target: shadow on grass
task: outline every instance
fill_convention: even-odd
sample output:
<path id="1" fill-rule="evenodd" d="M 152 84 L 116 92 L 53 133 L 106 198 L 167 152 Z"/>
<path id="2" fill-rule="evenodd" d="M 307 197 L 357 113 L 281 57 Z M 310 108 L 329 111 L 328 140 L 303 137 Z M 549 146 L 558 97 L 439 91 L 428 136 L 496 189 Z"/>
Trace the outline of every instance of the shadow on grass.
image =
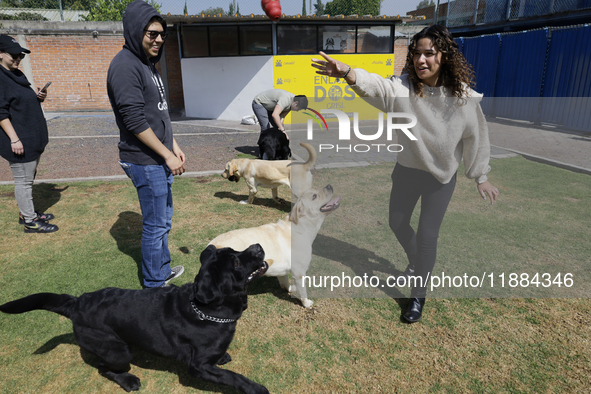
<path id="1" fill-rule="evenodd" d="M 278 299 L 290 302 L 296 305 L 301 306 L 301 302 L 298 298 L 290 296 L 289 292 L 281 287 L 277 278 L 275 277 L 270 277 L 264 276 L 249 284 L 247 289 L 247 293 L 249 296 L 261 294 L 271 294 Z"/>
<path id="2" fill-rule="evenodd" d="M 259 158 L 259 147 L 257 146 L 238 146 L 240 147 L 235 147 L 235 150 L 243 154 L 245 154 L 250 155 L 257 159 Z"/>
<path id="3" fill-rule="evenodd" d="M 50 183 L 40 183 L 33 185 L 33 199 L 36 211 L 45 212 L 60 201 L 62 192 L 68 189 L 68 186 L 58 188 L 56 184 Z"/>
<path id="4" fill-rule="evenodd" d="M 143 285 L 143 283 L 141 249 L 142 229 L 142 215 L 136 212 L 125 211 L 120 213 L 118 219 L 113 225 L 110 230 L 110 234 L 117 243 L 118 249 L 123 253 L 133 258 L 137 266 L 137 273 L 139 282 Z"/>
<path id="5" fill-rule="evenodd" d="M 399 276 L 403 272 L 394 268 L 391 262 L 383 258 L 372 251 L 358 247 L 354 245 L 319 233 L 313 245 L 313 254 L 334 261 L 339 262 L 345 266 L 351 268 L 356 276 L 362 277 L 366 275 L 370 277 L 378 273 L 383 273 L 395 277 Z M 404 312 L 408 303 L 406 297 L 395 287 L 384 286 L 379 288 L 387 296 L 394 299 Z"/>
<path id="6" fill-rule="evenodd" d="M 186 387 L 191 387 L 198 390 L 226 394 L 232 394 L 239 393 L 235 389 L 203 381 L 197 378 L 192 377 L 188 372 L 188 366 L 176 360 L 162 357 L 132 347 L 133 358 L 131 364 L 143 369 L 167 372 L 177 375 L 179 378 L 179 383 Z M 51 339 L 33 353 L 38 355 L 48 353 L 62 344 L 74 345 L 79 346 L 73 333 L 68 333 L 57 336 Z M 84 349 L 80 348 L 80 354 L 83 361 L 88 365 L 98 370 L 101 361 L 100 358 Z"/>
<path id="7" fill-rule="evenodd" d="M 264 206 L 269 207 L 276 208 L 288 214 L 291 210 L 291 202 L 281 198 L 281 202 L 277 203 L 271 198 L 263 198 L 255 197 L 253 204 L 249 205 L 258 206 Z M 222 199 L 228 199 L 233 200 L 239 203 L 248 199 L 248 195 L 240 195 L 230 192 L 217 192 L 213 195 L 217 198 Z"/>

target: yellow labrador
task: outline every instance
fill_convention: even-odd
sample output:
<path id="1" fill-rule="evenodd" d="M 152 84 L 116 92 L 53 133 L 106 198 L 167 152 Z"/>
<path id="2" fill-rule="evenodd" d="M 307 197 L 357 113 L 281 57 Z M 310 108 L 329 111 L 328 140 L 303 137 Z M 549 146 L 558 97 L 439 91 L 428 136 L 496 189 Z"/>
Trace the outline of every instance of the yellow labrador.
<path id="1" fill-rule="evenodd" d="M 299 298 L 305 308 L 312 306 L 313 302 L 307 298 L 307 294 L 303 279 L 311 262 L 312 254 L 312 244 L 326 216 L 339 207 L 341 197 L 333 198 L 333 187 L 329 185 L 320 190 L 311 189 L 303 193 L 294 205 L 290 214 L 276 223 L 266 224 L 258 227 L 234 230 L 220 235 L 209 243 L 217 248 L 228 247 L 240 251 L 245 249 L 254 243 L 259 243 L 263 248 L 269 267 L 265 275 L 270 276 L 277 276 L 282 287 L 293 294 L 297 292 Z M 290 285 L 289 274 L 290 272 L 296 285 Z"/>
<path id="2" fill-rule="evenodd" d="M 253 159 L 234 159 L 227 163 L 224 171 L 222 177 L 231 181 L 239 182 L 240 178 L 244 178 L 249 190 L 249 195 L 248 200 L 240 201 L 243 204 L 252 204 L 257 192 L 257 187 L 271 188 L 273 199 L 278 202 L 277 186 L 284 185 L 290 187 L 293 195 L 297 198 L 304 192 L 312 187 L 312 175 L 310 171 L 316 160 L 316 152 L 310 144 L 304 143 L 299 144 L 304 147 L 309 153 L 309 159 L 304 163 L 295 163 L 290 160 L 279 160 L 273 161 Z"/>

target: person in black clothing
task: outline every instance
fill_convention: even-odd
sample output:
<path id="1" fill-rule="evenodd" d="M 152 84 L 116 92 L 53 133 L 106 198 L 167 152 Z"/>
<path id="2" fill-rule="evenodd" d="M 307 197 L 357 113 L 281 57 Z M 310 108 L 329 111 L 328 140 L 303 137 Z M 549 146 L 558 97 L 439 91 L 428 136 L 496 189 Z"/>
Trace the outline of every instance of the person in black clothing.
<path id="1" fill-rule="evenodd" d="M 184 270 L 183 266 L 170 267 L 171 258 L 168 246 L 168 235 L 172 225 L 173 206 L 172 195 L 173 176 L 185 173 L 185 156 L 173 136 L 164 87 L 155 65 L 160 59 L 166 35 L 166 22 L 155 9 L 143 0 L 136 0 L 128 5 L 123 16 L 125 46 L 112 60 L 107 74 L 107 91 L 120 133 L 119 152 L 120 164 L 136 188 L 142 213 L 143 229 L 141 246 L 143 283 L 146 288 L 165 286 L 167 282 L 181 275 Z"/>
<path id="2" fill-rule="evenodd" d="M 46 233 L 58 231 L 58 227 L 47 222 L 54 218 L 54 214 L 36 212 L 33 203 L 32 187 L 40 157 L 48 142 L 48 129 L 40 103 L 45 100 L 47 93 L 38 88 L 36 93 L 24 74 L 18 69 L 21 61 L 31 51 L 24 48 L 12 37 L 5 35 L 0 35 L 0 97 L 0 128 L 5 132 L 0 134 L 0 155 L 8 161 L 13 174 L 15 185 L 15 195 L 20 212 L 19 217 L 19 223 L 24 225 L 24 231 L 28 233 Z"/>

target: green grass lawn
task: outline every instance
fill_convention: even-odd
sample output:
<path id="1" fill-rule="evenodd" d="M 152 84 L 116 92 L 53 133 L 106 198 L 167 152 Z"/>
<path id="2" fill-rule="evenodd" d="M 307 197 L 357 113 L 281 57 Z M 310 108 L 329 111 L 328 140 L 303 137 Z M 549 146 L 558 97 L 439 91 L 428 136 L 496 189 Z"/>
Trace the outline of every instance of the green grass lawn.
<path id="1" fill-rule="evenodd" d="M 511 273 L 573 273 L 573 287 L 485 286 L 472 292 L 465 289 L 438 289 L 429 295 L 422 322 L 411 325 L 401 322 L 407 288 L 310 288 L 309 295 L 316 304 L 307 310 L 280 288 L 276 278 L 262 278 L 250 286 L 249 306 L 240 321 L 229 351 L 234 360 L 225 366 L 267 387 L 271 393 L 578 393 L 591 392 L 591 308 L 589 283 L 591 256 L 591 178 L 516 157 L 492 161 L 491 182 L 501 190 L 500 200 L 493 206 L 481 200 L 472 181 L 460 176 L 441 231 L 435 274 L 472 275 Z M 141 218 L 136 193 L 130 182 L 85 182 L 65 184 L 41 184 L 34 187 L 36 208 L 54 213 L 61 231 L 51 234 L 25 234 L 17 223 L 18 212 L 12 186 L 0 186 L 0 303 L 37 292 L 52 292 L 78 295 L 105 287 L 140 288 L 140 258 Z M 339 209 L 328 216 L 316 240 L 310 275 L 369 275 L 384 279 L 405 268 L 404 254 L 388 226 L 388 205 L 392 164 L 355 168 L 316 170 L 314 183 L 318 187 L 331 183 L 337 195 L 344 196 Z M 0 393 L 106 393 L 123 392 L 116 384 L 100 376 L 95 367 L 99 360 L 77 347 L 69 320 L 50 312 L 36 311 L 20 315 L 0 315 Z M 185 265 L 185 274 L 174 282 L 178 286 L 192 281 L 199 270 L 199 254 L 211 239 L 226 231 L 278 221 L 288 213 L 291 205 L 273 203 L 270 190 L 262 189 L 251 207 L 238 203 L 247 197 L 246 184 L 228 182 L 220 177 L 178 178 L 174 185 L 175 211 L 170 241 L 173 264 Z M 142 380 L 141 392 L 152 393 L 235 392 L 229 389 L 191 378 L 183 364 L 139 351 L 135 353 L 131 371 Z M 289 201 L 289 189 L 279 189 L 279 196 Z"/>

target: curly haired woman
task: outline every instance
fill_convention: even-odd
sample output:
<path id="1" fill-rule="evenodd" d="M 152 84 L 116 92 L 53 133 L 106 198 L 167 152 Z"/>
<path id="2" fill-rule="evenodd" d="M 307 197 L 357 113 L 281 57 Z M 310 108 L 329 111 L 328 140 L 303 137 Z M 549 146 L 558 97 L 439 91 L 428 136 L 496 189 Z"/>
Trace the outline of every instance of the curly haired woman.
<path id="1" fill-rule="evenodd" d="M 437 242 L 440 228 L 455 186 L 457 170 L 463 158 L 466 177 L 475 180 L 479 195 L 485 200 L 489 197 L 492 205 L 500 193 L 488 180 L 490 149 L 487 124 L 480 106 L 481 95 L 471 89 L 473 74 L 472 69 L 460 52 L 450 33 L 444 26 L 434 25 L 424 29 L 412 38 L 402 76 L 386 79 L 361 69 L 355 69 L 320 52 L 323 59 L 311 59 L 318 74 L 345 79 L 355 92 L 380 110 L 387 112 L 402 112 L 414 114 L 418 121 L 411 133 L 418 139 L 412 142 L 403 132 L 398 135 L 398 142 L 405 148 L 398 154 L 397 163 L 392 175 L 393 184 L 390 200 L 389 224 L 410 262 L 402 275 L 412 284 L 411 298 L 403 317 L 411 323 L 421 320 L 427 289 L 427 284 L 436 261 Z M 417 232 L 410 226 L 410 219 L 420 197 L 421 208 Z"/>

